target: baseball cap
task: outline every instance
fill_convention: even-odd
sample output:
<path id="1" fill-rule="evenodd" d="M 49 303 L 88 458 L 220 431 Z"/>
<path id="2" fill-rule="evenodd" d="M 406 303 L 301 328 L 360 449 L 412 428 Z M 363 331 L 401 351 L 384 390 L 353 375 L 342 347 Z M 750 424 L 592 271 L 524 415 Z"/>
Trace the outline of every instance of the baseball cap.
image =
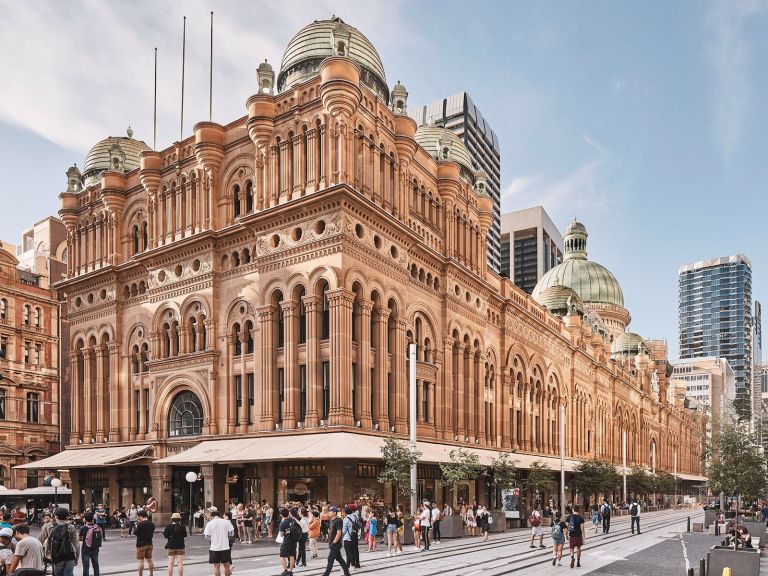
<path id="1" fill-rule="evenodd" d="M 339 509 L 335 506 L 331 506 L 329 509 L 329 513 L 330 512 L 338 513 Z"/>
<path id="2" fill-rule="evenodd" d="M 212 506 L 208 508 L 209 513 L 210 512 L 218 512 L 218 508 L 216 506 Z"/>
<path id="3" fill-rule="evenodd" d="M 0 537 L 5 537 L 9 539 L 13 539 L 13 533 L 12 529 L 5 527 L 7 528 L 4 528 L 0 529 Z"/>

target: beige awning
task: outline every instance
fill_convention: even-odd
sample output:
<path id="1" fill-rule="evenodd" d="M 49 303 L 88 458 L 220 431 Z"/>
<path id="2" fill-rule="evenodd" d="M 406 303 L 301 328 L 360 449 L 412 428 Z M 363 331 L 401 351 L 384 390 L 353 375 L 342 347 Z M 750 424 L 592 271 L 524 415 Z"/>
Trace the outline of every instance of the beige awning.
<path id="1" fill-rule="evenodd" d="M 131 445 L 129 446 L 120 446 L 84 448 L 72 448 L 47 458 L 14 467 L 18 469 L 43 469 L 50 470 L 68 468 L 74 468 L 97 467 L 122 464 L 143 458 L 152 457 L 152 445 Z"/>
<path id="2" fill-rule="evenodd" d="M 681 474 L 676 474 L 675 477 L 681 480 L 685 480 L 701 482 L 707 482 L 707 477 L 701 476 Z"/>
<path id="3" fill-rule="evenodd" d="M 384 440 L 382 436 L 345 432 L 324 432 L 293 435 L 275 435 L 250 438 L 205 441 L 185 451 L 156 461 L 160 464 L 184 464 L 195 465 L 221 463 L 226 464 L 266 461 L 299 461 L 335 459 L 379 460 Z M 416 448 L 422 453 L 420 463 L 444 463 L 450 461 L 450 452 L 456 445 L 419 441 Z M 555 471 L 560 469 L 560 458 L 516 453 L 511 455 L 519 468 L 528 469 L 533 461 L 541 461 Z M 469 451 L 478 454 L 481 464 L 489 465 L 500 455 L 497 450 L 465 447 Z M 565 459 L 565 471 L 571 471 L 576 461 Z"/>

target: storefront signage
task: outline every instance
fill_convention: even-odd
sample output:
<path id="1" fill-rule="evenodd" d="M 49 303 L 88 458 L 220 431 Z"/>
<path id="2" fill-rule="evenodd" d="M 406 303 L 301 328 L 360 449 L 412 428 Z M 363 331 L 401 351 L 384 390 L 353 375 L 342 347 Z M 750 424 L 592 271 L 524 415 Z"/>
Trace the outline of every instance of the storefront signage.
<path id="1" fill-rule="evenodd" d="M 503 509 L 506 518 L 515 519 L 520 519 L 520 497 L 521 491 L 519 487 L 507 490 L 502 490 L 502 495 Z"/>

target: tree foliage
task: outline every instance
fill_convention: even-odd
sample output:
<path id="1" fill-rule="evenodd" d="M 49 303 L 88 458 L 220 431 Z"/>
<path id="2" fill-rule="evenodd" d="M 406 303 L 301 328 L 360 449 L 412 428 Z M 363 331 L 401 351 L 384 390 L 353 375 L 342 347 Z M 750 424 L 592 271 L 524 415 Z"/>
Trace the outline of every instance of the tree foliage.
<path id="1" fill-rule="evenodd" d="M 594 496 L 597 499 L 598 494 L 612 492 L 618 488 L 622 480 L 621 476 L 616 470 L 614 466 L 608 462 L 601 460 L 581 461 L 574 469 L 574 478 L 572 483 L 581 493 Z"/>
<path id="2" fill-rule="evenodd" d="M 384 468 L 378 479 L 379 483 L 395 486 L 399 494 L 403 496 L 411 495 L 410 482 L 410 474 L 411 464 L 415 465 L 422 453 L 418 451 L 412 453 L 408 444 L 394 437 L 387 437 L 381 449 L 382 457 L 384 464 Z"/>
<path id="3" fill-rule="evenodd" d="M 627 475 L 627 490 L 630 495 L 639 496 L 643 494 L 651 493 L 653 477 L 647 473 L 643 467 L 639 466 L 633 466 Z"/>
<path id="4" fill-rule="evenodd" d="M 556 488 L 557 484 L 553 477 L 552 471 L 544 462 L 536 460 L 532 463 L 528 471 L 528 474 L 523 483 L 523 487 L 529 494 L 539 494 L 545 491 L 550 491 Z"/>
<path id="5" fill-rule="evenodd" d="M 451 462 L 440 464 L 442 475 L 441 483 L 445 486 L 451 486 L 452 491 L 455 491 L 456 487 L 467 483 L 472 480 L 474 480 L 484 473 L 485 467 L 480 463 L 478 454 L 460 447 L 450 451 L 449 455 Z"/>
<path id="6" fill-rule="evenodd" d="M 500 452 L 498 458 L 493 459 L 490 474 L 490 483 L 495 489 L 506 490 L 511 489 L 516 486 L 517 480 L 517 474 L 516 461 L 512 459 L 508 453 Z"/>
<path id="7" fill-rule="evenodd" d="M 707 467 L 708 486 L 713 493 L 723 493 L 729 496 L 741 496 L 747 499 L 754 499 L 765 495 L 768 476 L 765 457 L 759 447 L 759 437 L 749 430 L 749 423 L 730 418 L 720 420 L 718 427 L 713 426 L 713 434 L 705 449 Z"/>
<path id="8" fill-rule="evenodd" d="M 673 494 L 676 490 L 676 480 L 674 476 L 668 472 L 664 471 L 659 471 L 656 475 L 650 477 L 648 492 L 652 494 L 663 495 Z"/>

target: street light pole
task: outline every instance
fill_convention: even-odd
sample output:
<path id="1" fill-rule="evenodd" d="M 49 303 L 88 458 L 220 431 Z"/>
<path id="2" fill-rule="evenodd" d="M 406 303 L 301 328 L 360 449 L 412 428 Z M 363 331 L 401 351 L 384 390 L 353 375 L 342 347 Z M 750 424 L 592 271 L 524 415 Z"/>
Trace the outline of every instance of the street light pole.
<path id="1" fill-rule="evenodd" d="M 55 487 L 54 488 L 54 508 L 58 508 L 58 487 L 62 485 L 62 483 L 61 479 L 54 477 L 51 481 L 51 486 Z"/>
<path id="2" fill-rule="evenodd" d="M 193 471 L 186 472 L 185 478 L 189 484 L 190 503 L 189 514 L 189 534 L 191 535 L 193 531 L 193 486 L 197 479 L 197 473 Z"/>
<path id="3" fill-rule="evenodd" d="M 622 440 L 623 448 L 622 452 L 623 462 L 623 499 L 626 504 L 627 502 L 627 434 L 626 430 L 623 430 L 622 435 Z"/>
<path id="4" fill-rule="evenodd" d="M 564 468 L 565 448 L 565 405 L 561 403 L 560 410 L 560 507 L 561 513 L 565 514 L 565 472 Z"/>
<path id="5" fill-rule="evenodd" d="M 415 514 L 416 508 L 417 492 L 417 463 L 413 461 L 413 456 L 416 451 L 417 401 L 416 378 L 416 343 L 409 343 L 409 425 L 410 447 L 412 459 L 410 468 L 410 489 L 411 493 L 410 502 L 411 514 Z"/>

